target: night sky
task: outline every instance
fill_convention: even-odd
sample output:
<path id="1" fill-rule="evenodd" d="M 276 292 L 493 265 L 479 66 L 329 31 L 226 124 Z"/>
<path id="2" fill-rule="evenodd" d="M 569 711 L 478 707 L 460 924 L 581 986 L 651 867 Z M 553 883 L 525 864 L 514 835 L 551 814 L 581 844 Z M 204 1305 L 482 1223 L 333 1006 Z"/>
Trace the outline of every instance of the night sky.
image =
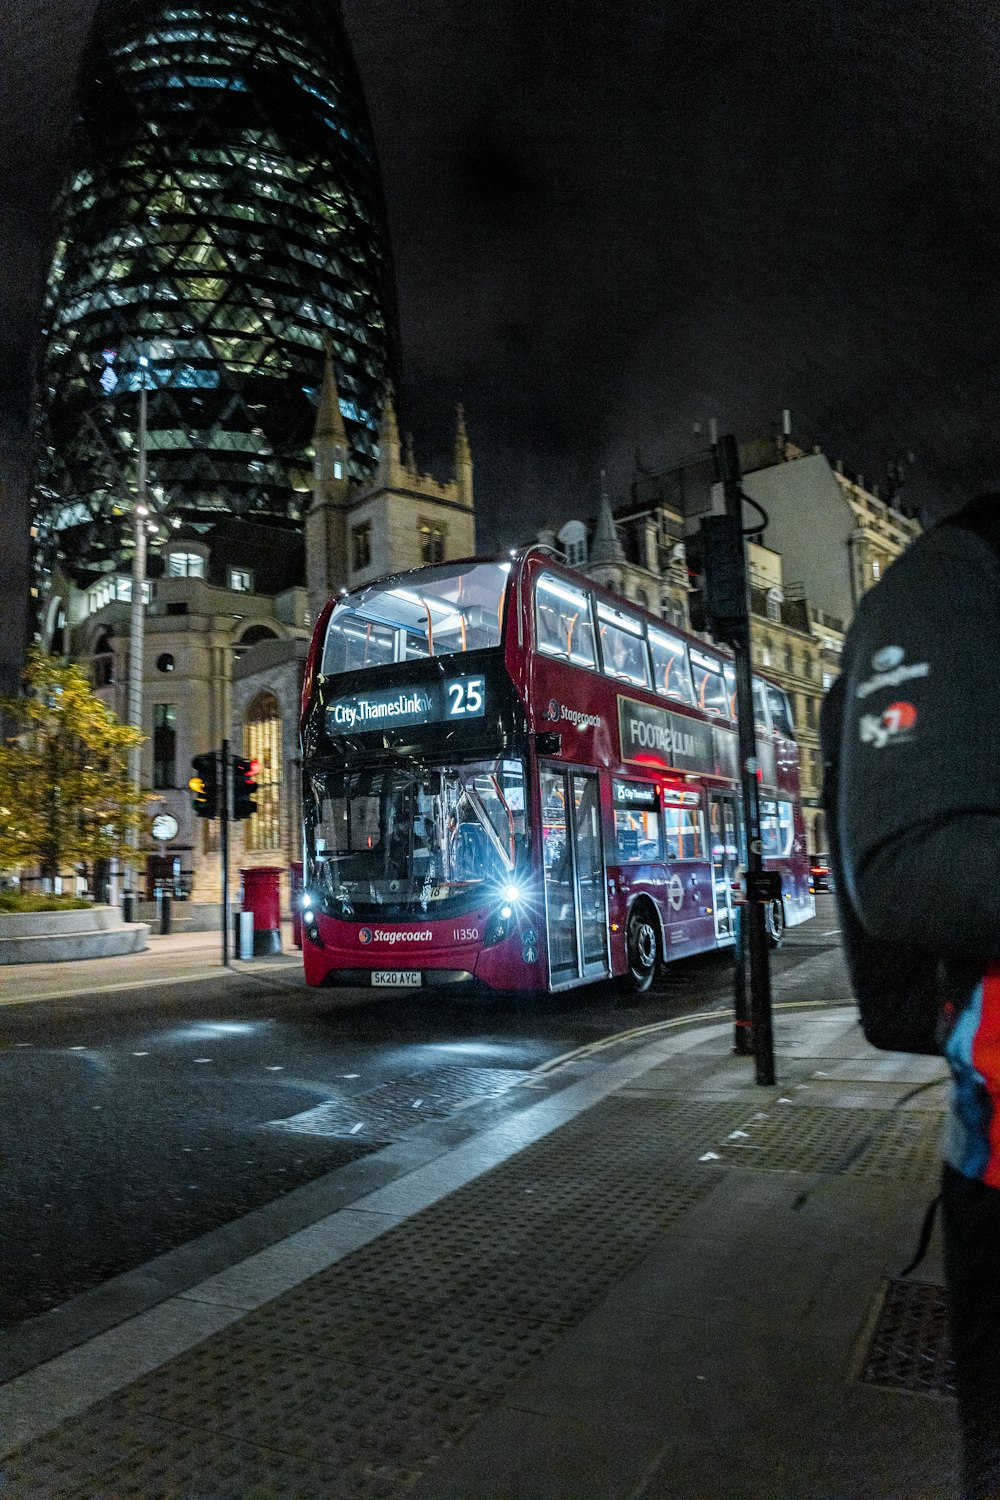
<path id="1" fill-rule="evenodd" d="M 794 436 L 877 483 L 893 458 L 905 457 L 910 499 L 931 515 L 1000 480 L 1000 434 L 996 424 L 1000 276 L 1000 24 L 983 0 L 910 0 L 902 7 L 875 0 L 727 0 L 344 0 L 343 8 L 379 145 L 397 268 L 403 341 L 402 429 L 412 428 L 420 466 L 448 472 L 456 400 L 467 406 L 483 550 L 520 540 L 539 520 L 594 513 L 604 467 L 613 501 L 625 499 L 637 452 L 646 468 L 664 467 L 703 446 L 710 418 L 742 438 L 766 431 L 790 408 Z M 62 135 L 75 63 L 92 0 L 5 0 L 0 72 L 3 147 L 0 186 L 0 456 L 11 492 L 5 534 L 21 532 L 16 500 L 45 250 L 45 209 L 61 172 Z M 23 588 L 23 547 L 5 546 L 0 564 L 5 593 Z"/>

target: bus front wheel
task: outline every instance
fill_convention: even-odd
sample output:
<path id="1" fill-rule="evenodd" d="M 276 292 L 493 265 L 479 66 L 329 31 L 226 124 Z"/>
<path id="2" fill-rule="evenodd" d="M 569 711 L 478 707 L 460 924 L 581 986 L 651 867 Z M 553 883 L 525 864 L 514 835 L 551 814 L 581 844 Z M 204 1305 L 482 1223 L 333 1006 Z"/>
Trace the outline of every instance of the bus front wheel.
<path id="1" fill-rule="evenodd" d="M 783 906 L 781 900 L 772 900 L 768 905 L 765 916 L 767 935 L 772 948 L 777 949 L 782 946 L 785 934 L 785 922 Z"/>
<path id="2" fill-rule="evenodd" d="M 656 971 L 658 955 L 658 938 L 653 913 L 641 902 L 632 911 L 629 917 L 626 930 L 626 947 L 628 966 L 628 982 L 632 993 L 644 993 L 649 989 Z"/>

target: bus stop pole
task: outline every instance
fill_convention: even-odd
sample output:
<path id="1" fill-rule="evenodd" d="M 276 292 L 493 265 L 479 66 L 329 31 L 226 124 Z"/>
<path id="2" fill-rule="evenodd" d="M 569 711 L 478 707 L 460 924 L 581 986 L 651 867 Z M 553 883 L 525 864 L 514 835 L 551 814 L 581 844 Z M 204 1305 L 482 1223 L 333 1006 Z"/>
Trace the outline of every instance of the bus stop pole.
<path id="1" fill-rule="evenodd" d="M 765 913 L 766 905 L 760 894 L 763 866 L 757 750 L 752 681 L 752 661 L 745 549 L 742 534 L 743 503 L 738 449 L 733 434 L 725 434 L 717 446 L 717 457 L 724 493 L 726 513 L 739 527 L 738 564 L 743 573 L 743 597 L 747 602 L 739 617 L 728 622 L 727 636 L 733 648 L 737 695 L 737 720 L 744 830 L 747 853 L 746 903 L 741 909 L 741 927 L 747 923 L 745 942 L 741 940 L 740 949 L 749 958 L 750 998 L 750 1028 L 757 1084 L 772 1085 L 775 1081 L 770 973 Z"/>

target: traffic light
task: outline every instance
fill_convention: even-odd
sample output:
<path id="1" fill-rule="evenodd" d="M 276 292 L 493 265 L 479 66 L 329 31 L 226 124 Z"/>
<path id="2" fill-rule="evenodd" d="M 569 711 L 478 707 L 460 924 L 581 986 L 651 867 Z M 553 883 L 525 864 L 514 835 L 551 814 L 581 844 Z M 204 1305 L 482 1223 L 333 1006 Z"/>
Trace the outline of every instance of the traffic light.
<path id="1" fill-rule="evenodd" d="M 238 757 L 232 757 L 232 816 L 234 820 L 242 820 L 248 818 L 257 812 L 257 802 L 253 799 L 257 789 L 256 777 L 260 770 L 259 762 Z"/>
<path id="2" fill-rule="evenodd" d="M 701 530 L 694 532 L 685 539 L 684 548 L 688 579 L 687 603 L 690 629 L 699 634 L 706 634 L 710 632 L 704 564 L 704 550 Z"/>
<path id="3" fill-rule="evenodd" d="M 726 514 L 703 516 L 698 531 L 685 541 L 689 581 L 688 605 L 691 628 L 699 633 L 709 633 L 718 642 L 731 641 L 734 627 L 747 624 L 749 616 L 746 570 L 741 526 L 735 517 Z"/>
<path id="4" fill-rule="evenodd" d="M 192 766 L 197 774 L 189 779 L 188 785 L 193 794 L 192 806 L 197 816 L 212 819 L 218 817 L 219 791 L 217 753 L 213 751 L 201 754 L 192 758 Z"/>

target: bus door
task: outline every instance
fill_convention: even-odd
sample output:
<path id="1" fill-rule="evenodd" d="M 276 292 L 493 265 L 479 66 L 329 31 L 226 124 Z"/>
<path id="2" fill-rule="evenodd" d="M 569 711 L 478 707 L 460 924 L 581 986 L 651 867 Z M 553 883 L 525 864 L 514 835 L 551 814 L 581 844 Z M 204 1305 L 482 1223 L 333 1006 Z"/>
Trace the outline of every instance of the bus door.
<path id="1" fill-rule="evenodd" d="M 710 847 L 716 939 L 735 937 L 735 926 L 732 887 L 738 868 L 738 836 L 735 798 L 733 794 L 709 792 Z"/>
<path id="2" fill-rule="evenodd" d="M 590 772 L 542 766 L 540 776 L 543 835 L 542 841 L 550 981 L 554 986 L 585 978 L 599 978 L 608 974 L 608 938 L 603 845 L 597 774 Z"/>

